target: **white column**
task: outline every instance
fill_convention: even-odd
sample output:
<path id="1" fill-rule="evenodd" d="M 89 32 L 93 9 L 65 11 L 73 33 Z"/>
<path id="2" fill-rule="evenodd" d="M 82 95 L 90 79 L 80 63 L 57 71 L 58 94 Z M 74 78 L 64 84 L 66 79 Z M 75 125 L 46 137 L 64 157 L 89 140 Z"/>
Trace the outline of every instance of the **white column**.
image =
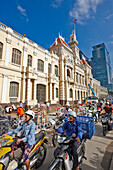
<path id="1" fill-rule="evenodd" d="M 73 102 L 75 99 L 75 88 L 72 89 L 73 93 L 73 97 L 72 95 L 73 98 Z"/>
<path id="2" fill-rule="evenodd" d="M 56 100 L 56 84 L 54 84 L 54 100 Z"/>
<path id="3" fill-rule="evenodd" d="M 52 101 L 52 83 L 50 83 L 50 101 Z"/>
<path id="4" fill-rule="evenodd" d="M 45 74 L 46 72 L 48 76 L 48 58 L 46 53 L 45 56 Z"/>
<path id="5" fill-rule="evenodd" d="M 80 75 L 78 73 L 78 84 L 80 84 Z"/>
<path id="6" fill-rule="evenodd" d="M 67 65 L 65 65 L 65 80 L 67 80 Z"/>
<path id="7" fill-rule="evenodd" d="M 75 75 L 75 84 L 76 82 L 76 71 L 74 77 Z"/>
<path id="8" fill-rule="evenodd" d="M 34 69 L 38 70 L 37 69 L 37 59 L 36 55 L 38 54 L 34 53 Z"/>
<path id="9" fill-rule="evenodd" d="M 28 77 L 27 82 L 27 100 L 30 100 L 30 79 Z"/>
<path id="10" fill-rule="evenodd" d="M 6 47 L 6 51 L 5 62 L 5 66 L 8 66 L 9 65 L 9 61 L 10 51 L 11 41 L 12 40 L 7 38 L 6 41 L 7 42 Z"/>
<path id="11" fill-rule="evenodd" d="M 6 101 L 7 89 L 7 75 L 4 75 L 3 79 L 3 83 L 2 96 L 2 103 L 5 103 Z M 9 95 L 9 94 L 8 93 L 8 95 Z"/>
<path id="12" fill-rule="evenodd" d="M 10 51 L 11 41 L 12 43 L 11 36 L 13 34 L 13 30 L 12 29 L 8 27 L 7 30 L 7 34 L 6 43 L 7 41 L 6 47 L 6 51 L 5 62 L 5 66 L 8 66 L 9 64 Z"/>
<path id="13" fill-rule="evenodd" d="M 34 78 L 34 98 L 32 99 L 36 100 L 36 80 Z"/>
<path id="14" fill-rule="evenodd" d="M 23 66 L 26 67 L 27 67 L 27 45 L 25 43 L 25 46 L 23 48 Z"/>
<path id="15" fill-rule="evenodd" d="M 25 78 L 23 78 L 22 82 L 23 80 L 22 91 L 22 100 L 23 104 L 25 101 Z"/>

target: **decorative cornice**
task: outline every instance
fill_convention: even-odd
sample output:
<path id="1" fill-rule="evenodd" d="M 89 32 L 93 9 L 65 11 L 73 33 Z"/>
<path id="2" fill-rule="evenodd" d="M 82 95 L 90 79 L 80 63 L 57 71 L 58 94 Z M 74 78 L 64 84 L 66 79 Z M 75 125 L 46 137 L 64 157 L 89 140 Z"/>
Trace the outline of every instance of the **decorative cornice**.
<path id="1" fill-rule="evenodd" d="M 6 38 L 6 42 L 9 44 L 11 44 L 12 40 L 8 38 Z"/>

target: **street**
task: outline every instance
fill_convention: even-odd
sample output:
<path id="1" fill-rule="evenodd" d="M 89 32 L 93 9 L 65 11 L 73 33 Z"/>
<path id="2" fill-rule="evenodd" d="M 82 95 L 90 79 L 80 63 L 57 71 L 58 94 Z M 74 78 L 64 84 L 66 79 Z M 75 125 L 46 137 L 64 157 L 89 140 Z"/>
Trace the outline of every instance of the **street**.
<path id="1" fill-rule="evenodd" d="M 91 140 L 87 140 L 86 143 L 86 154 L 87 160 L 84 160 L 81 167 L 84 170 L 109 170 L 110 162 L 112 158 L 113 148 L 113 131 L 109 131 L 105 137 L 103 136 L 102 131 L 102 127 L 100 122 L 96 124 L 95 129 L 96 127 L 95 134 Z M 46 158 L 43 164 L 39 169 L 40 170 L 47 170 L 49 165 L 54 157 L 53 155 L 54 151 L 54 148 L 51 143 L 50 137 L 48 138 L 49 144 L 48 143 L 47 147 L 48 148 Z"/>

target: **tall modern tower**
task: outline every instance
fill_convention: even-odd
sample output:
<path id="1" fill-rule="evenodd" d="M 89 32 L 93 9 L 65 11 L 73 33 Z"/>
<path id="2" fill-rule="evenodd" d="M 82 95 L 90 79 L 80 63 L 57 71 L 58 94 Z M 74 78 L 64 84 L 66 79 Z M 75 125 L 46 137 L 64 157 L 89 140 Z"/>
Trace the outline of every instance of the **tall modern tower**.
<path id="1" fill-rule="evenodd" d="M 94 78 L 100 81 L 102 86 L 103 86 L 109 89 L 109 90 L 113 90 L 112 87 L 111 78 L 112 72 L 110 64 L 110 58 L 109 53 L 104 43 L 91 47 L 93 48 L 92 55 L 93 56 L 92 59 L 92 71 Z"/>

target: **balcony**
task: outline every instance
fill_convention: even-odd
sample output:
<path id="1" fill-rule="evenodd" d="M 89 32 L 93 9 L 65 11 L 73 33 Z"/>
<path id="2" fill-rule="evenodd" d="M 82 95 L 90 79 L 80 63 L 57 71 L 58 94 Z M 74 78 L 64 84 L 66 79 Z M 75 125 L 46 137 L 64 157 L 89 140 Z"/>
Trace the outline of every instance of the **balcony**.
<path id="1" fill-rule="evenodd" d="M 68 75 L 67 77 L 67 81 L 71 83 L 74 83 L 74 79 L 69 77 Z"/>

